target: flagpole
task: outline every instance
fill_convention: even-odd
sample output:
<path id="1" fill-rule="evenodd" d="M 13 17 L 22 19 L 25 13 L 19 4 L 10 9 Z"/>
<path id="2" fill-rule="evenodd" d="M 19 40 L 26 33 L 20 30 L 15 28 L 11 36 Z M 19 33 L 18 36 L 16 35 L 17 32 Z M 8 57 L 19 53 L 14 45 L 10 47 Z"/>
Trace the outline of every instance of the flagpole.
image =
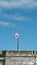
<path id="1" fill-rule="evenodd" d="M 19 33 L 15 33 L 14 37 L 16 38 L 17 42 L 17 50 L 19 50 Z"/>
<path id="2" fill-rule="evenodd" d="M 17 50 L 19 50 L 19 36 L 17 39 Z"/>

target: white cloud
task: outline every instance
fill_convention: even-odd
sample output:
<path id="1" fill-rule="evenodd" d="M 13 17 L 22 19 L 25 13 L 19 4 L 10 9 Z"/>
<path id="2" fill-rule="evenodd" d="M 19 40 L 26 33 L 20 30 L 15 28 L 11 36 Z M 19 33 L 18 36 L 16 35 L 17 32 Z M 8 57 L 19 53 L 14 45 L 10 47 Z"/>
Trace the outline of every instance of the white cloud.
<path id="1" fill-rule="evenodd" d="M 2 9 L 7 8 L 37 8 L 37 0 L 0 0 L 0 8 L 4 8 Z"/>
<path id="2" fill-rule="evenodd" d="M 0 21 L 0 26 L 9 26 L 15 28 L 17 27 L 16 24 L 12 24 L 7 22 Z"/>

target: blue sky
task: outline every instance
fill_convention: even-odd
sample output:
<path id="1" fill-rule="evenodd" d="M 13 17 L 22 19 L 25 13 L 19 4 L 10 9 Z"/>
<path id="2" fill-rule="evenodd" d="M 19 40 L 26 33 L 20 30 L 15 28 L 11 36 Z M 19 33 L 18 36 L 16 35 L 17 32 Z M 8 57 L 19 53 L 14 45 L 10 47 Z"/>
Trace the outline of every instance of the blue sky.
<path id="1" fill-rule="evenodd" d="M 0 50 L 8 50 L 12 49 L 13 50 L 17 50 L 17 39 L 14 38 L 14 34 L 17 32 L 19 32 L 19 46 L 20 48 L 18 49 L 23 50 L 37 50 L 37 0 L 0 0 Z"/>

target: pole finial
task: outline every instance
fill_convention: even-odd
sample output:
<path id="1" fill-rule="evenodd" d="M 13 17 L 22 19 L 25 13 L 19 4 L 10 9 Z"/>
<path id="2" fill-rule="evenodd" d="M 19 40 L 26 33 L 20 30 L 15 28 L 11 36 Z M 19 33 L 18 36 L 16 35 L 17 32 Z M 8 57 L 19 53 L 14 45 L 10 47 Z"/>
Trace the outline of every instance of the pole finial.
<path id="1" fill-rule="evenodd" d="M 15 33 L 14 37 L 17 38 L 19 38 L 19 33 Z"/>

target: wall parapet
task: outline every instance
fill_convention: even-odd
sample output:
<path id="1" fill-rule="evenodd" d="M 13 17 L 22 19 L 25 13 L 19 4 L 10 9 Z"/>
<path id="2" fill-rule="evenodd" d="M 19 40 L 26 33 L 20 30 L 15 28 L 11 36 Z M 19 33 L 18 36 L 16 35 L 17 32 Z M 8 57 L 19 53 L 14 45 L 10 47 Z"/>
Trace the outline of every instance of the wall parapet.
<path id="1" fill-rule="evenodd" d="M 24 51 L 20 50 L 16 50 L 18 51 L 12 50 L 14 51 L 10 50 L 12 51 L 6 51 L 6 56 L 36 56 L 36 55 L 35 51 L 30 51 L 22 50 Z"/>

